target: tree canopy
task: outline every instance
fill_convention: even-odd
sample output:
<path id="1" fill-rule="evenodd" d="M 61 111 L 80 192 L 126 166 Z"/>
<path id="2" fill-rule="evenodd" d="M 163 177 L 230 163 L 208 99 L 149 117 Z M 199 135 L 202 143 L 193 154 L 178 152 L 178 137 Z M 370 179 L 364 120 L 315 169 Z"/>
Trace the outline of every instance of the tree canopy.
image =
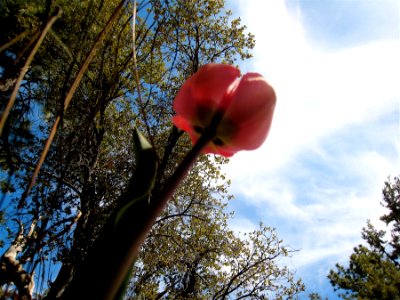
<path id="1" fill-rule="evenodd" d="M 15 292 L 29 300 L 33 287 L 39 298 L 54 299 L 61 297 L 102 232 L 105 223 L 118 205 L 137 167 L 133 144 L 133 132 L 136 127 L 145 135 L 156 151 L 159 166 L 151 196 L 158 193 L 191 146 L 189 138 L 171 124 L 172 100 L 183 81 L 205 63 L 218 62 L 234 64 L 236 60 L 249 58 L 255 39 L 224 7 L 224 0 L 178 1 L 138 1 L 135 33 L 132 37 L 133 3 L 129 1 L 59 0 L 5 0 L 0 3 L 0 99 L 0 109 L 4 111 L 16 85 L 20 83 L 17 95 L 0 137 L 1 184 L 4 251 L 1 260 L 0 283 L 4 296 Z M 263 225 L 245 237 L 240 237 L 226 226 L 231 215 L 225 209 L 232 196 L 228 193 L 229 181 L 220 170 L 227 160 L 221 157 L 202 155 L 152 229 L 133 268 L 127 295 L 128 299 L 256 299 L 292 297 L 303 289 L 302 283 L 285 267 L 277 263 L 278 258 L 289 256 L 291 251 L 284 246 L 273 229 Z M 42 165 L 38 163 L 53 128 L 57 129 Z M 31 63 L 29 59 L 42 34 L 43 38 Z M 22 81 L 17 80 L 23 69 L 26 73 Z M 39 166 L 39 172 L 36 177 L 33 172 Z M 109 21 L 116 14 L 115 21 Z"/>
<path id="2" fill-rule="evenodd" d="M 389 180 L 385 183 L 383 190 L 383 200 L 382 205 L 388 209 L 388 213 L 384 215 L 379 219 L 388 227 L 388 231 L 382 230 L 378 230 L 368 221 L 367 227 L 362 229 L 362 237 L 367 244 L 355 246 L 353 254 L 350 257 L 349 264 L 347 267 L 337 264 L 335 270 L 331 270 L 328 277 L 331 283 L 336 290 L 340 291 L 340 296 L 346 299 L 400 299 L 400 267 L 399 263 L 400 245 L 399 241 L 400 237 L 400 181 L 399 177 L 395 177 L 393 181 Z"/>

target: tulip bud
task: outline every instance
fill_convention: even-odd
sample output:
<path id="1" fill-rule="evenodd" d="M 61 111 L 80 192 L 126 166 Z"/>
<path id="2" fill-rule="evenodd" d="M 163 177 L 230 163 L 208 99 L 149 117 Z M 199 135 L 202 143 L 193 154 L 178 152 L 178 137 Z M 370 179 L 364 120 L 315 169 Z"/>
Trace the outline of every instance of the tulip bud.
<path id="1" fill-rule="evenodd" d="M 273 89 L 259 73 L 248 73 L 240 77 L 240 71 L 231 65 L 221 64 L 207 64 L 201 68 L 183 84 L 174 101 L 173 107 L 177 114 L 173 119 L 174 125 L 190 134 L 193 145 L 210 126 L 217 126 L 212 129 L 215 133 L 210 142 L 204 147 L 203 152 L 219 154 L 228 157 L 241 150 L 252 150 L 260 147 L 265 140 L 270 130 L 276 99 L 275 93 Z M 218 116 L 218 123 L 214 125 L 216 116 Z"/>

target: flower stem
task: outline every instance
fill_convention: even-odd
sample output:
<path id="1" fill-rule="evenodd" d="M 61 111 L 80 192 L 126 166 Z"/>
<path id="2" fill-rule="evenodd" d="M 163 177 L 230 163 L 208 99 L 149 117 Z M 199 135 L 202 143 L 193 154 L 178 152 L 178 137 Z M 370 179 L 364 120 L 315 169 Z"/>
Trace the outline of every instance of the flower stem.
<path id="1" fill-rule="evenodd" d="M 195 162 L 198 157 L 201 153 L 202 149 L 209 143 L 214 136 L 214 130 L 206 130 L 190 151 L 178 166 L 174 173 L 168 180 L 165 185 L 163 190 L 159 193 L 157 198 L 154 201 L 160 204 L 160 214 L 168 200 L 173 194 L 176 189 L 182 180 L 185 178 L 191 167 Z"/>
<path id="2" fill-rule="evenodd" d="M 107 291 L 105 299 L 113 299 L 132 265 L 139 254 L 140 248 L 152 227 L 165 208 L 169 200 L 173 195 L 179 185 L 188 173 L 203 149 L 213 137 L 215 130 L 209 130 L 204 133 L 191 150 L 185 157 L 179 165 L 171 177 L 167 181 L 163 188 L 151 201 L 150 205 L 146 207 L 147 211 L 142 214 L 143 218 L 134 218 L 134 220 L 140 220 L 141 223 L 135 222 L 135 232 L 130 231 L 131 240 L 131 244 L 125 258 L 121 264 L 121 268 L 114 278 L 117 279 L 114 283 L 110 285 L 110 290 Z"/>

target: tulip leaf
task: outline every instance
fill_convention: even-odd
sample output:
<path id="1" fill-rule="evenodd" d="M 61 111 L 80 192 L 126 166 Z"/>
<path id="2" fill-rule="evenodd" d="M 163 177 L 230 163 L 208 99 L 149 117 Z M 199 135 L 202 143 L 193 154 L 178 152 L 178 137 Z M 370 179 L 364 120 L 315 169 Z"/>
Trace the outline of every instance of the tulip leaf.
<path id="1" fill-rule="evenodd" d="M 125 197 L 122 197 L 122 201 L 119 205 L 120 208 L 117 213 L 115 218 L 114 227 L 118 226 L 122 218 L 129 217 L 129 210 L 136 202 L 149 199 L 151 191 L 154 185 L 158 164 L 157 154 L 156 153 L 152 146 L 140 132 L 137 128 L 134 133 L 134 146 L 136 158 L 136 168 L 134 173 L 130 180 Z"/>

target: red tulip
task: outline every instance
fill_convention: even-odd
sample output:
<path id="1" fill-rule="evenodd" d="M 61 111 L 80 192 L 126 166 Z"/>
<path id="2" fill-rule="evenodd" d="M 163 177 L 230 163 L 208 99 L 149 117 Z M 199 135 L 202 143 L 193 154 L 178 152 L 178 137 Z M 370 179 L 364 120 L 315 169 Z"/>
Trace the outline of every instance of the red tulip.
<path id="1" fill-rule="evenodd" d="M 270 129 L 276 100 L 275 93 L 273 89 L 259 73 L 248 73 L 240 77 L 240 71 L 231 65 L 219 64 L 207 64 L 201 68 L 183 84 L 174 101 L 173 107 L 177 114 L 173 119 L 175 126 L 189 133 L 194 145 L 205 129 L 209 127 L 217 114 L 222 116 L 215 130 L 216 134 L 203 150 L 204 153 L 212 153 L 219 154 L 229 157 L 241 150 L 252 150 L 258 148 L 265 140 Z"/>

